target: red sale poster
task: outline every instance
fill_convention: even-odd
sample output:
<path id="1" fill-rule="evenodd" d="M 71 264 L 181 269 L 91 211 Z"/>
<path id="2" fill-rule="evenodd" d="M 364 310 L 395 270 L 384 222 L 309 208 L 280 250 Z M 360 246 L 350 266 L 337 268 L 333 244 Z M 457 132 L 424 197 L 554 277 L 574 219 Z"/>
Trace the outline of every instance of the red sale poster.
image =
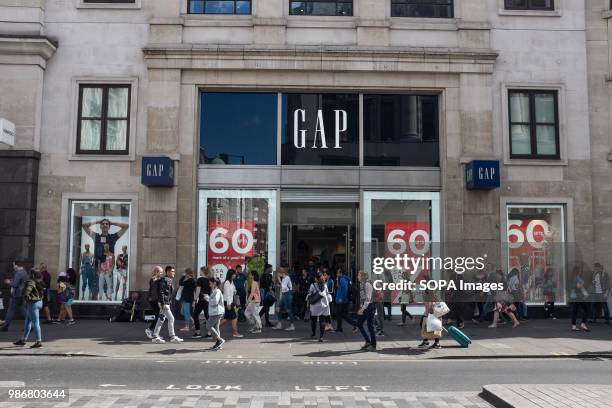
<path id="1" fill-rule="evenodd" d="M 399 254 L 402 258 L 405 254 L 410 258 L 425 257 L 429 256 L 430 248 L 430 232 L 429 223 L 425 222 L 411 221 L 393 221 L 385 223 L 385 257 L 394 258 Z M 417 281 L 423 279 L 428 272 L 426 268 L 419 268 L 413 271 L 410 267 L 406 270 L 397 270 L 391 271 L 394 283 L 409 277 L 411 281 Z M 400 291 L 393 291 L 391 295 L 393 303 L 399 303 Z"/>
<path id="2" fill-rule="evenodd" d="M 508 235 L 509 257 L 508 261 L 509 271 L 515 268 L 519 270 L 520 278 L 524 288 L 529 294 L 529 298 L 537 298 L 542 297 L 538 290 L 541 284 L 547 267 L 547 258 L 550 254 L 549 246 L 552 240 L 550 226 L 546 220 L 538 219 L 523 219 L 521 220 L 509 220 L 508 227 Z"/>
<path id="3" fill-rule="evenodd" d="M 209 220 L 208 225 L 208 236 L 207 263 L 215 277 L 223 281 L 228 270 L 245 263 L 245 257 L 253 256 L 255 252 L 254 237 L 254 220 Z"/>

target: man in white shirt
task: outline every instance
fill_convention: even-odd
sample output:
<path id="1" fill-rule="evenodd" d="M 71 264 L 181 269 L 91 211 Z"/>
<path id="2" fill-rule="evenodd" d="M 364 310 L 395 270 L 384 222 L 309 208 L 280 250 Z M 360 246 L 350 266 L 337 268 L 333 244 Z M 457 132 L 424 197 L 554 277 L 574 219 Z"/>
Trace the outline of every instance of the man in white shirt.
<path id="1" fill-rule="evenodd" d="M 290 323 L 290 325 L 284 330 L 289 331 L 294 331 L 295 329 L 294 325 L 293 306 L 293 285 L 289 276 L 286 268 L 280 268 L 278 272 L 281 283 L 281 298 L 278 321 L 277 325 L 273 328 L 278 330 L 282 329 L 282 313 L 284 309 L 287 312 Z"/>

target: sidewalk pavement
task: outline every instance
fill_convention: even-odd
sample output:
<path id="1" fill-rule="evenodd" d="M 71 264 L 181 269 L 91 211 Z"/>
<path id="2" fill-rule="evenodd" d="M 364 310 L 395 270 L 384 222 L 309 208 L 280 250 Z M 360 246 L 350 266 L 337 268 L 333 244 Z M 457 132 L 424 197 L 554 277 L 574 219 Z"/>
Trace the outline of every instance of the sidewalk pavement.
<path id="1" fill-rule="evenodd" d="M 612 385 L 583 385 L 577 384 L 541 385 L 531 384 L 529 385 L 485 385 L 480 395 L 484 399 L 498 408 L 507 408 L 511 407 L 522 408 L 553 407 L 571 407 L 606 408 L 611 406 L 610 400 Z"/>
<path id="2" fill-rule="evenodd" d="M 463 330 L 473 340 L 469 348 L 462 348 L 445 333 L 442 339 L 442 348 L 437 350 L 424 350 L 416 347 L 420 341 L 418 319 L 401 328 L 395 321 L 385 323 L 385 336 L 378 338 L 378 352 L 368 353 L 358 351 L 364 341 L 358 333 L 352 333 L 351 326 L 345 326 L 344 333 L 326 333 L 323 344 L 310 339 L 310 323 L 296 321 L 296 331 L 291 332 L 266 329 L 260 334 L 248 334 L 246 324 L 240 324 L 239 329 L 246 337 L 239 339 L 232 338 L 229 326 L 222 328 L 223 335 L 228 340 L 221 352 L 207 353 L 205 358 L 224 359 L 287 361 L 304 360 L 321 361 L 348 360 L 352 361 L 385 360 L 395 361 L 433 359 L 544 358 L 578 357 L 583 358 L 612 358 L 612 325 L 596 324 L 591 326 L 591 332 L 571 332 L 568 320 L 529 320 L 513 330 L 508 324 L 492 330 L 485 325 L 468 322 Z M 119 358 L 152 358 L 193 359 L 196 354 L 213 345 L 210 339 L 191 340 L 192 332 L 177 331 L 184 325 L 179 320 L 176 324 L 177 334 L 186 340 L 181 344 L 153 344 L 144 335 L 145 323 L 112 323 L 100 320 L 81 320 L 71 326 L 66 325 L 42 324 L 44 348 L 34 349 L 16 346 L 11 343 L 20 337 L 23 326 L 23 321 L 15 321 L 8 332 L 0 332 L 0 356 L 21 355 L 60 355 L 112 357 Z M 167 331 L 164 326 L 161 333 L 167 337 Z"/>

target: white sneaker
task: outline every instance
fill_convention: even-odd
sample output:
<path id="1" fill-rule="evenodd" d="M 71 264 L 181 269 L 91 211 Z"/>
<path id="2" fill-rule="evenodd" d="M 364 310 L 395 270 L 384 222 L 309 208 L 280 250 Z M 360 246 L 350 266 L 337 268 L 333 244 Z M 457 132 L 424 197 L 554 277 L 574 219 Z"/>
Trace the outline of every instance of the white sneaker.
<path id="1" fill-rule="evenodd" d="M 173 343 L 183 343 L 181 342 L 185 341 L 177 336 L 174 336 L 170 338 L 170 342 Z"/>
<path id="2" fill-rule="evenodd" d="M 225 342 L 225 340 L 223 339 L 221 339 L 219 344 L 212 350 L 216 351 L 221 350 Z"/>
<path id="3" fill-rule="evenodd" d="M 277 325 L 272 328 L 275 330 L 282 330 L 282 324 L 280 321 L 276 324 Z"/>
<path id="4" fill-rule="evenodd" d="M 156 344 L 164 344 L 166 342 L 163 338 L 159 337 L 156 337 L 152 339 L 152 342 Z"/>
<path id="5" fill-rule="evenodd" d="M 295 328 L 293 324 L 290 325 L 290 326 L 285 329 L 285 331 L 295 331 Z"/>
<path id="6" fill-rule="evenodd" d="M 153 339 L 153 333 L 148 327 L 145 331 L 146 336 L 150 339 Z"/>

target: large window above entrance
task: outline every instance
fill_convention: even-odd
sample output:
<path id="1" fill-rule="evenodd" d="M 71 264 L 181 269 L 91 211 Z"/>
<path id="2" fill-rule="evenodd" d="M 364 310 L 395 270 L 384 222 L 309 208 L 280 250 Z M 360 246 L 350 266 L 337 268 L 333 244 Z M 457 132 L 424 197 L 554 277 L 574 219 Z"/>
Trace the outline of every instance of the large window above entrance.
<path id="1" fill-rule="evenodd" d="M 308 93 L 288 92 L 201 92 L 200 150 L 200 165 L 241 165 L 306 166 L 331 167 L 336 166 L 439 167 L 440 113 L 440 96 L 436 94 L 386 93 L 366 94 L 355 92 L 312 92 Z"/>
<path id="2" fill-rule="evenodd" d="M 210 93 L 201 94 L 200 151 L 200 164 L 235 164 L 272 165 L 276 164 L 277 115 L 277 93 Z"/>
<path id="3" fill-rule="evenodd" d="M 438 97 L 430 95 L 386 95 L 364 95 L 364 160 L 366 166 L 416 166 L 439 167 L 439 136 Z"/>

